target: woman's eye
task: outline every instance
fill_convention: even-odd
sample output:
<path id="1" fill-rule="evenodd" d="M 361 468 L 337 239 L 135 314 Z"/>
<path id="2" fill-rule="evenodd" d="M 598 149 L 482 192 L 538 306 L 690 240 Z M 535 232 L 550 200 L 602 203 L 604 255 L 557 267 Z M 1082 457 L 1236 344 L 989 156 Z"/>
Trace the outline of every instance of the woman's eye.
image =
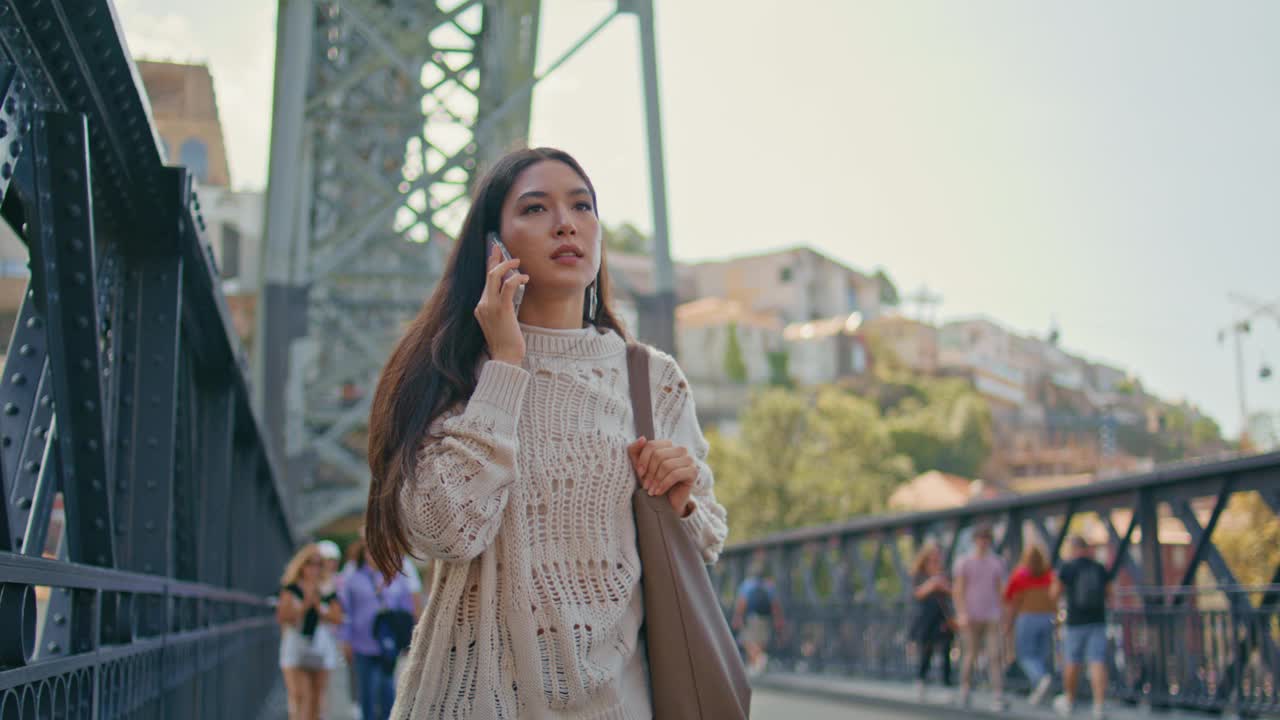
<path id="1" fill-rule="evenodd" d="M 592 207 L 590 203 L 586 202 L 579 202 L 575 207 L 580 210 L 585 211 L 592 211 Z"/>
<path id="2" fill-rule="evenodd" d="M 525 207 L 521 214 L 530 214 L 534 212 L 540 212 L 545 211 L 545 207 L 540 204 L 532 204 Z"/>

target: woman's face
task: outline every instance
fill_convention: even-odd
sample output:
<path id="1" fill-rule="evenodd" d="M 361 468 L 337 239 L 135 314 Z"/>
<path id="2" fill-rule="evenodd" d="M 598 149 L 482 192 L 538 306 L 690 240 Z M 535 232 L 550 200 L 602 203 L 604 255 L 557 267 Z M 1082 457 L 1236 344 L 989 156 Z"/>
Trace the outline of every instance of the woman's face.
<path id="1" fill-rule="evenodd" d="M 500 236 L 511 254 L 522 261 L 519 270 L 530 277 L 525 293 L 526 303 L 529 297 L 549 298 L 580 295 L 596 278 L 600 265 L 601 232 L 592 197 L 583 179 L 570 166 L 558 161 L 544 160 L 527 167 L 517 178 L 503 203 Z"/>
<path id="2" fill-rule="evenodd" d="M 308 580 L 316 580 L 321 576 L 324 564 L 324 559 L 318 554 L 314 554 L 307 559 L 304 563 L 302 571 L 302 578 Z"/>
<path id="3" fill-rule="evenodd" d="M 926 564 L 927 569 L 930 574 L 937 574 L 941 572 L 942 568 L 940 553 L 936 550 L 929 552 Z"/>

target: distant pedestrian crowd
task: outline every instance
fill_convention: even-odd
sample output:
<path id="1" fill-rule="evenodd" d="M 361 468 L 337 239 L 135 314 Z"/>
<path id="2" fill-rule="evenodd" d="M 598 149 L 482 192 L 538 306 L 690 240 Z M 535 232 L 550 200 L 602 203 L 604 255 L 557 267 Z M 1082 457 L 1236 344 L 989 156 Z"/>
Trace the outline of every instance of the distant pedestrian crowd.
<path id="1" fill-rule="evenodd" d="M 984 666 L 997 712 L 1009 708 L 1004 689 L 1010 634 L 1014 660 L 1030 683 L 1029 701 L 1035 705 L 1043 703 L 1054 685 L 1054 639 L 1060 604 L 1066 606 L 1060 648 L 1063 662 L 1062 693 L 1054 699 L 1053 708 L 1063 717 L 1075 713 L 1081 670 L 1087 666 L 1092 692 L 1092 716 L 1098 719 L 1105 718 L 1105 695 L 1108 681 L 1106 658 L 1107 639 L 1105 620 L 1109 591 L 1108 570 L 1090 556 L 1089 545 L 1076 535 L 1067 541 L 1069 558 L 1054 572 L 1041 546 L 1028 546 L 1011 574 L 1003 561 L 992 549 L 992 531 L 982 526 L 973 533 L 973 549 L 956 563 L 953 574 L 947 576 L 939 547 L 930 543 L 921 549 L 914 564 L 914 607 L 909 635 L 920 657 L 916 690 L 923 700 L 934 655 L 940 656 L 942 685 L 950 687 L 952 644 L 958 634 L 960 642 L 960 685 L 956 700 L 962 707 L 970 704 L 975 669 Z"/>
<path id="2" fill-rule="evenodd" d="M 281 627 L 279 661 L 288 694 L 289 720 L 319 720 L 326 716 L 326 696 L 332 671 L 346 672 L 356 716 L 366 720 L 384 720 L 389 716 L 395 697 L 394 673 L 399 656 L 408 646 L 413 626 L 422 605 L 422 583 L 417 569 L 406 560 L 402 573 L 387 581 L 371 564 L 363 538 L 349 544 L 343 565 L 339 545 L 328 540 L 304 545 L 286 566 L 277 600 L 277 620 Z"/>

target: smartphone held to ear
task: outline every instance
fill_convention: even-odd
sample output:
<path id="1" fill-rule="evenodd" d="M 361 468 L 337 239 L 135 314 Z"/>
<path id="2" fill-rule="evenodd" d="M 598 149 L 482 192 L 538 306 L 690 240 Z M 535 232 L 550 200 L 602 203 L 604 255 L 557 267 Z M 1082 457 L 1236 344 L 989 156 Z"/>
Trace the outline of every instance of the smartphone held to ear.
<path id="1" fill-rule="evenodd" d="M 498 248 L 504 262 L 513 259 L 504 243 L 500 239 L 498 233 L 490 231 L 487 236 L 488 244 L 488 255 L 491 255 L 494 247 Z M 513 304 L 517 317 L 523 296 L 525 288 L 522 284 L 515 289 Z M 514 268 L 506 272 L 503 279 L 505 281 L 517 275 L 517 271 Z"/>

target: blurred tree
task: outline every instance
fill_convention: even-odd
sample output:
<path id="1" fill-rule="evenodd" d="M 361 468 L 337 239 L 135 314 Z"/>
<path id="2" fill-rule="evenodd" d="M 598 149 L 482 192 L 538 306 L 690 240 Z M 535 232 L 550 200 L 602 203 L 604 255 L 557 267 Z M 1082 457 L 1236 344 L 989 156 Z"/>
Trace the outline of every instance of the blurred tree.
<path id="1" fill-rule="evenodd" d="M 724 359 L 724 369 L 726 377 L 732 382 L 738 384 L 746 384 L 748 377 L 748 373 L 738 335 L 736 323 L 730 322 L 727 328 L 728 334 Z"/>
<path id="2" fill-rule="evenodd" d="M 883 306 L 895 307 L 900 304 L 900 297 L 898 292 L 896 286 L 883 268 L 878 268 L 872 277 L 878 282 L 879 286 L 880 301 Z"/>
<path id="3" fill-rule="evenodd" d="M 742 436 L 733 439 L 717 434 L 708 435 L 712 446 L 709 460 L 717 479 L 717 496 L 730 513 L 734 539 L 742 540 L 796 527 L 833 522 L 884 509 L 891 490 L 914 472 L 909 458 L 894 451 L 892 440 L 873 403 L 835 388 L 822 388 L 814 396 L 772 387 L 756 393 L 741 416 Z"/>
<path id="4" fill-rule="evenodd" d="M 769 384 L 773 386 L 791 388 L 794 384 L 789 372 L 789 353 L 784 349 L 776 351 L 770 351 L 766 354 L 769 368 Z"/>
<path id="5" fill-rule="evenodd" d="M 1274 511 L 1257 492 L 1241 492 L 1233 495 L 1224 511 L 1222 522 L 1213 534 L 1213 542 L 1240 583 L 1246 585 L 1261 585 L 1270 583 L 1280 564 L 1280 519 Z"/>
<path id="6" fill-rule="evenodd" d="M 887 422 L 888 430 L 896 450 L 910 457 L 918 471 L 937 470 L 966 477 L 975 477 L 990 455 L 993 443 L 992 417 L 986 401 L 964 380 L 921 378 L 914 384 L 919 392 L 907 397 L 891 410 Z"/>
<path id="7" fill-rule="evenodd" d="M 615 226 L 602 224 L 603 242 L 607 250 L 620 253 L 646 255 L 650 254 L 651 240 L 649 236 L 631 224 L 625 222 Z"/>

